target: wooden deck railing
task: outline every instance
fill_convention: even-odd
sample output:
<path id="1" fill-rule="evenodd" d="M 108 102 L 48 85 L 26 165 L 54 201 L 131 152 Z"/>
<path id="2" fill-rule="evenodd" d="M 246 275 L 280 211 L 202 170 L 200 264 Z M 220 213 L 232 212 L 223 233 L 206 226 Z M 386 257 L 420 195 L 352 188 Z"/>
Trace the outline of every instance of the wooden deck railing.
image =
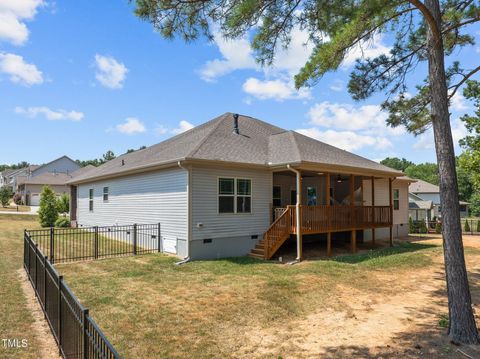
<path id="1" fill-rule="evenodd" d="M 302 226 L 302 233 L 308 234 L 358 229 L 364 229 L 376 227 L 383 227 L 390 226 L 392 222 L 390 208 L 389 206 L 360 206 L 338 205 L 331 206 L 323 205 L 318 206 L 301 206 Z"/>
<path id="2" fill-rule="evenodd" d="M 302 221 L 302 234 L 312 234 L 353 230 L 384 227 L 388 227 L 392 225 L 392 213 L 389 206 L 366 206 L 332 205 L 307 206 L 301 205 L 300 210 Z M 280 247 L 290 235 L 296 233 L 296 225 L 295 206 L 287 206 L 287 208 L 277 212 L 281 214 L 271 225 L 264 235 L 264 254 L 266 259 L 269 259 Z"/>

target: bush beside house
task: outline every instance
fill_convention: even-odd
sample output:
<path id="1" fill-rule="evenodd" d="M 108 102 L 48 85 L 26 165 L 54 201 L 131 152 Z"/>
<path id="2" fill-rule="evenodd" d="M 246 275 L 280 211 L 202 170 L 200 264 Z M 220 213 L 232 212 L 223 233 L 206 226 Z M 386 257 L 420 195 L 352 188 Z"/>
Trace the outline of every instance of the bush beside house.
<path id="1" fill-rule="evenodd" d="M 10 188 L 6 186 L 4 186 L 0 188 L 0 204 L 3 206 L 1 207 L 6 207 L 9 205 L 12 195 Z"/>

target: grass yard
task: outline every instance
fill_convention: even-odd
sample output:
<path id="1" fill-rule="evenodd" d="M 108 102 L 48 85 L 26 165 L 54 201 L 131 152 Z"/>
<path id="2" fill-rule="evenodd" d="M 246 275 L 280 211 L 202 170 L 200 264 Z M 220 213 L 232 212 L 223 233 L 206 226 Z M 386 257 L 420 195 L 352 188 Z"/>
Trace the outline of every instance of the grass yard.
<path id="1" fill-rule="evenodd" d="M 23 239 L 22 232 L 25 227 L 37 227 L 36 217 L 11 215 L 1 215 L 0 216 L 0 283 L 0 339 L 27 339 L 29 347 L 25 348 L 8 349 L 4 347 L 3 342 L 0 342 L 0 358 L 38 358 L 38 347 L 39 343 L 32 325 L 33 318 L 27 306 L 27 300 L 23 293 L 20 282 L 19 275 L 19 271 L 23 269 Z"/>
<path id="2" fill-rule="evenodd" d="M 292 266 L 254 260 L 248 258 L 193 262 L 182 266 L 174 266 L 175 258 L 159 254 L 59 265 L 59 269 L 81 301 L 91 310 L 91 314 L 120 353 L 126 358 L 208 358 L 217 357 L 254 358 L 369 357 L 396 358 L 463 358 L 457 347 L 449 343 L 444 327 L 447 310 L 445 295 L 441 244 L 438 239 L 417 238 L 418 242 L 397 244 L 395 248 L 338 257 L 331 260 L 308 261 Z M 466 246 L 474 303 L 479 303 L 480 253 L 480 238 L 469 237 Z M 461 347 L 465 351 L 475 352 L 475 348 Z M 480 357 L 478 351 L 473 357 Z"/>

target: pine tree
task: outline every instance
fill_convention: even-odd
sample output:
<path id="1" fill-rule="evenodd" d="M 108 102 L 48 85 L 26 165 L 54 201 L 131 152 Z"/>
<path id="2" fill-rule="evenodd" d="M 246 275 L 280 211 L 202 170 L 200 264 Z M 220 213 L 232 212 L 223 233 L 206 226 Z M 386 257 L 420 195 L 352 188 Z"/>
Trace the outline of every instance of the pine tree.
<path id="1" fill-rule="evenodd" d="M 55 194 L 53 190 L 48 186 L 44 186 L 40 195 L 40 207 L 38 213 L 40 224 L 43 227 L 53 227 L 58 217 L 58 213 L 57 202 Z"/>
<path id="2" fill-rule="evenodd" d="M 464 69 L 458 61 L 461 47 L 475 44 L 474 36 L 465 33 L 465 27 L 480 20 L 480 6 L 477 1 L 434 0 L 383 1 L 379 0 L 341 1 L 300 0 L 296 1 L 198 0 L 194 1 L 174 0 L 137 0 L 135 12 L 141 18 L 150 22 L 164 37 L 169 38 L 179 35 L 188 42 L 194 40 L 203 34 L 212 40 L 211 23 L 215 24 L 225 38 L 234 38 L 253 33 L 252 47 L 260 64 L 271 65 L 278 50 L 289 45 L 293 32 L 298 29 L 307 33 L 309 41 L 314 47 L 309 59 L 294 79 L 296 87 L 316 84 L 327 72 L 337 70 L 349 52 L 382 32 L 393 31 L 395 40 L 389 53 L 358 61 L 347 88 L 355 100 L 363 100 L 378 92 L 387 96 L 382 108 L 389 112 L 388 124 L 392 126 L 404 125 L 411 133 L 419 134 L 432 126 L 440 178 L 445 267 L 449 308 L 449 334 L 454 341 L 465 343 L 480 343 L 473 312 L 463 248 L 454 150 L 448 105 L 451 99 L 480 68 Z M 416 93 L 410 96 L 409 76 L 419 63 L 427 63 L 426 78 L 419 82 Z M 453 60 L 452 65 L 445 69 L 445 59 L 447 55 Z"/>

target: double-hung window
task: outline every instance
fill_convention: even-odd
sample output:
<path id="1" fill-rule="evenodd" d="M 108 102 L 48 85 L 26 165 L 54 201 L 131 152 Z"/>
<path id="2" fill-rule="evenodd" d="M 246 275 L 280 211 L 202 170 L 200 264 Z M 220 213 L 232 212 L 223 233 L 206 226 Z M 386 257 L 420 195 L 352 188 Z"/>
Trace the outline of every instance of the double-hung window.
<path id="1" fill-rule="evenodd" d="M 251 213 L 251 179 L 231 178 L 218 178 L 218 209 L 219 213 Z"/>
<path id="2" fill-rule="evenodd" d="M 92 212 L 93 212 L 94 208 L 94 189 L 92 188 L 93 189 L 89 189 L 89 211 Z"/>
<path id="3" fill-rule="evenodd" d="M 281 207 L 281 186 L 273 186 L 273 206 L 276 207 Z"/>
<path id="4" fill-rule="evenodd" d="M 109 187 L 103 187 L 103 200 L 104 202 L 108 202 L 109 198 Z"/>
<path id="5" fill-rule="evenodd" d="M 393 189 L 393 209 L 395 210 L 399 210 L 400 199 L 399 198 L 399 189 Z"/>

